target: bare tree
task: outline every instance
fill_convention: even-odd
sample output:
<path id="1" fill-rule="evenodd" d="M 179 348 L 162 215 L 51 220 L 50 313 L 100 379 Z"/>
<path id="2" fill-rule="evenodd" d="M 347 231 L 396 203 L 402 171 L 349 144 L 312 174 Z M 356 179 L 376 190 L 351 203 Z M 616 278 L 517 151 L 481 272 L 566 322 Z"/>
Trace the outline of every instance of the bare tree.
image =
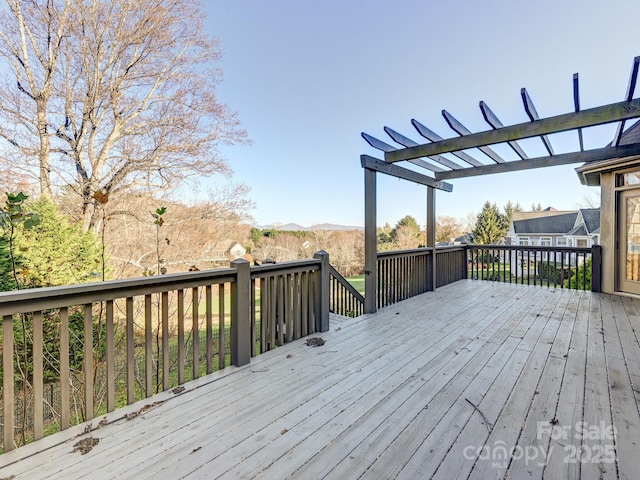
<path id="1" fill-rule="evenodd" d="M 462 226 L 465 234 L 473 231 L 475 228 L 478 214 L 473 212 L 468 212 L 470 213 L 467 213 L 462 221 Z"/>
<path id="2" fill-rule="evenodd" d="M 463 228 L 459 221 L 455 217 L 449 216 L 438 216 L 436 220 L 436 242 L 448 242 L 463 234 Z"/>
<path id="3" fill-rule="evenodd" d="M 591 193 L 582 197 L 581 201 L 575 203 L 574 206 L 576 208 L 600 208 L 600 195 L 597 193 Z"/>
<path id="4" fill-rule="evenodd" d="M 0 135 L 16 148 L 18 154 L 11 166 L 20 170 L 38 169 L 35 177 L 39 178 L 41 194 L 52 196 L 50 156 L 51 150 L 50 111 L 54 88 L 54 78 L 59 71 L 60 58 L 67 44 L 66 39 L 69 34 L 71 1 L 26 2 L 19 0 L 5 0 L 9 9 L 0 11 L 0 55 L 10 70 L 10 74 L 0 92 L 0 118 L 7 121 L 0 123 Z M 37 164 L 33 164 L 32 159 L 37 159 Z"/>
<path id="5" fill-rule="evenodd" d="M 240 128 L 237 115 L 216 98 L 216 87 L 223 73 L 215 66 L 221 54 L 216 41 L 203 34 L 203 10 L 200 2 L 187 0 L 106 0 L 46 1 L 6 0 L 10 8 L 0 18 L 0 54 L 11 67 L 12 80 L 17 84 L 3 95 L 0 114 L 13 128 L 0 127 L 0 135 L 17 148 L 13 164 L 30 167 L 28 160 L 37 153 L 41 193 L 50 194 L 53 185 L 66 186 L 66 191 L 76 196 L 77 211 L 85 231 L 95 227 L 100 218 L 98 198 L 142 187 L 154 190 L 169 188 L 191 176 L 231 172 L 217 146 L 246 141 L 246 132 Z"/>
<path id="6" fill-rule="evenodd" d="M 141 195 L 129 195 L 121 197 L 118 201 L 105 203 L 106 234 L 104 239 L 109 247 L 109 262 L 114 277 L 121 278 L 140 276 L 156 270 L 156 260 L 160 259 L 168 273 L 183 272 L 194 266 L 199 269 L 205 269 L 228 265 L 228 248 L 236 242 L 246 244 L 252 219 L 246 212 L 253 205 L 246 197 L 248 191 L 247 186 L 231 184 L 209 192 L 207 201 L 188 206 L 178 201 L 172 201 L 166 198 L 161 200 Z M 154 213 L 158 207 L 166 207 L 159 241 L 155 238 L 156 229 Z"/>

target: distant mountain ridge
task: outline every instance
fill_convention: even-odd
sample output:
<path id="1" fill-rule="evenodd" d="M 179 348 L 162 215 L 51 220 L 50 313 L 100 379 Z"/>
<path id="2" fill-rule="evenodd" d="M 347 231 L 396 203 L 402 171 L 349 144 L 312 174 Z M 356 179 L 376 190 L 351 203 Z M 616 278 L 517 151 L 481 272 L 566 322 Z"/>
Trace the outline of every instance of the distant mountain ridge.
<path id="1" fill-rule="evenodd" d="M 313 225 L 309 227 L 305 227 L 295 223 L 286 223 L 288 224 L 258 225 L 254 227 L 263 230 L 268 229 L 272 229 L 284 231 L 303 231 L 326 230 L 342 230 L 346 231 L 351 230 L 363 230 L 363 227 L 355 226 L 349 226 L 326 223 Z"/>

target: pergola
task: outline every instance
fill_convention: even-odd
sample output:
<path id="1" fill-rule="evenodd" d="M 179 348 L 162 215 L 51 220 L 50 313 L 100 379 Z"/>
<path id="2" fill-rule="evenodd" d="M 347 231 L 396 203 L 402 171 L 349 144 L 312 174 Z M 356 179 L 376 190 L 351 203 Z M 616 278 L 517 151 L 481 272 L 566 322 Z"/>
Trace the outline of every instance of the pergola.
<path id="1" fill-rule="evenodd" d="M 451 179 L 571 164 L 615 161 L 640 154 L 640 120 L 625 130 L 626 121 L 640 117 L 640 99 L 633 99 L 640 65 L 640 56 L 634 58 L 625 98 L 620 102 L 584 110 L 580 109 L 579 78 L 577 72 L 573 77 L 574 112 L 541 119 L 527 90 L 522 88 L 521 97 L 529 122 L 505 126 L 484 101 L 479 102 L 480 111 L 491 129 L 474 134 L 444 109 L 442 115 L 457 137 L 444 139 L 417 120 L 412 119 L 411 123 L 419 135 L 429 142 L 419 143 L 387 127 L 383 129 L 397 146 L 391 145 L 363 132 L 362 137 L 374 148 L 384 152 L 384 161 L 364 154 L 360 158 L 365 175 L 365 313 L 376 312 L 377 257 L 376 206 L 376 173 L 382 173 L 427 186 L 427 249 L 435 249 L 435 190 L 452 191 L 453 186 L 445 181 Z M 584 150 L 583 128 L 618 122 L 613 141 L 604 148 Z M 575 131 L 579 141 L 579 150 L 560 154 L 555 153 L 548 135 L 568 131 Z M 548 155 L 532 158 L 528 155 L 517 141 L 539 136 Z M 517 155 L 517 160 L 506 160 L 490 146 L 506 143 Z M 426 174 L 399 166 L 399 162 L 409 162 L 425 170 Z M 431 255 L 431 285 L 435 287 L 435 255 Z M 482 161 L 468 153 L 468 149 L 478 149 L 482 154 Z"/>

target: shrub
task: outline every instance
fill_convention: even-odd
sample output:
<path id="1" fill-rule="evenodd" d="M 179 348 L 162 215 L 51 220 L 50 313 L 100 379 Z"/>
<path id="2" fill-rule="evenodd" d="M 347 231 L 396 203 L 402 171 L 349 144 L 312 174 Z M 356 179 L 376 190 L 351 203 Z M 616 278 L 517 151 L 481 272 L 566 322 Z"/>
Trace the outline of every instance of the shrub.
<path id="1" fill-rule="evenodd" d="M 573 288 L 581 290 L 591 290 L 592 271 L 592 260 L 590 257 L 584 264 L 574 271 L 570 278 L 565 281 L 564 284 L 565 288 Z"/>
<path id="2" fill-rule="evenodd" d="M 569 266 L 560 264 L 553 262 L 539 261 L 537 267 L 538 277 L 544 281 L 549 281 L 549 283 L 557 284 L 561 284 L 571 276 L 572 270 Z"/>

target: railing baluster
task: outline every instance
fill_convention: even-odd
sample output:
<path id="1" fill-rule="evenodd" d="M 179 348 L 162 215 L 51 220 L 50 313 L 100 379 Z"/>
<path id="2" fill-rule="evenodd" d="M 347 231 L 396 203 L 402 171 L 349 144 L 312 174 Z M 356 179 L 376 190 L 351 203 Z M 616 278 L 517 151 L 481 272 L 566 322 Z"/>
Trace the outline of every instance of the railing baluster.
<path id="1" fill-rule="evenodd" d="M 300 299 L 300 292 L 299 288 L 300 280 L 300 273 L 293 273 L 292 276 L 292 309 L 293 313 L 292 318 L 293 328 L 293 340 L 300 338 L 301 331 L 300 318 L 301 320 L 300 311 L 300 307 L 299 303 Z"/>
<path id="2" fill-rule="evenodd" d="M 276 276 L 271 276 L 268 280 L 270 284 L 270 292 L 269 315 L 269 323 L 268 325 L 269 333 L 268 350 L 273 349 L 276 345 L 276 335 L 277 313 L 277 294 L 278 284 Z"/>
<path id="3" fill-rule="evenodd" d="M 3 423 L 3 444 L 5 453 L 14 449 L 16 445 L 14 436 L 15 416 L 14 375 L 14 340 L 13 315 L 5 315 L 3 318 Z"/>
<path id="4" fill-rule="evenodd" d="M 206 327 L 206 370 L 207 374 L 213 372 L 213 314 L 212 291 L 212 284 L 207 284 L 205 289 Z M 252 321 L 254 336 L 255 334 L 255 309 L 252 309 Z M 252 296 L 252 305 L 255 305 L 255 283 L 253 283 Z M 252 339 L 253 351 L 253 355 L 255 355 L 255 338 Z"/>
<path id="5" fill-rule="evenodd" d="M 200 356 L 199 333 L 199 287 L 193 287 L 192 290 L 192 378 L 195 379 L 200 377 Z"/>
<path id="6" fill-rule="evenodd" d="M 114 304 L 113 300 L 106 300 L 106 321 L 107 375 L 107 412 L 113 412 L 116 407 L 116 389 L 115 366 L 115 339 L 114 316 Z M 64 310 L 64 318 L 66 318 L 67 337 L 66 340 L 66 366 L 63 370 L 62 363 L 62 355 L 61 358 L 61 372 L 69 369 L 68 348 L 68 312 L 66 308 Z M 68 403 L 68 385 L 67 386 L 67 394 L 66 403 Z M 61 308 L 60 314 L 62 321 L 63 313 Z M 66 382 L 68 384 L 68 377 L 67 375 Z M 67 426 L 62 428 L 68 428 L 68 423 Z"/>
<path id="7" fill-rule="evenodd" d="M 226 335 L 225 290 L 225 285 L 221 283 L 218 287 L 218 300 L 219 304 L 218 309 L 219 313 L 218 322 L 218 339 L 219 369 L 224 369 L 226 365 Z"/>
<path id="8" fill-rule="evenodd" d="M 257 330 L 257 294 L 256 292 L 257 280 L 252 278 L 251 283 L 251 347 L 251 356 L 254 357 L 256 356 Z M 208 340 L 209 344 L 211 342 Z"/>
<path id="9" fill-rule="evenodd" d="M 170 387 L 170 366 L 169 343 L 169 293 L 165 291 L 161 293 L 162 338 L 162 390 L 168 390 Z"/>
<path id="10" fill-rule="evenodd" d="M 33 363 L 33 376 L 32 380 L 33 390 L 33 416 L 34 418 L 33 429 L 34 441 L 43 438 L 43 405 L 44 399 L 43 376 L 43 316 L 41 310 L 33 313 L 33 349 L 32 353 Z"/>
<path id="11" fill-rule="evenodd" d="M 308 310 L 309 308 L 308 303 L 309 281 L 309 272 L 303 272 L 302 281 L 302 290 L 303 292 L 301 310 L 301 325 L 302 329 L 301 332 L 303 337 L 308 335 L 308 325 L 309 321 L 308 316 Z"/>
<path id="12" fill-rule="evenodd" d="M 268 321 L 270 309 L 270 301 L 271 297 L 270 292 L 270 283 L 268 278 L 260 278 L 260 316 L 261 344 L 261 353 L 268 350 L 268 338 L 269 332 L 268 325 Z"/>
<path id="13" fill-rule="evenodd" d="M 59 312 L 60 318 L 60 380 L 61 416 L 61 429 L 67 429 L 70 425 L 70 377 L 69 350 L 69 319 L 67 307 L 62 307 Z M 110 406 L 115 408 L 115 402 L 113 397 L 109 403 L 109 393 L 114 394 L 115 387 L 112 384 L 111 391 L 108 391 L 108 412 L 113 411 L 113 409 L 109 410 Z M 107 352 L 109 363 L 109 356 L 113 363 L 113 351 Z M 107 341 L 109 338 L 109 324 L 107 321 Z M 113 335 L 113 321 L 111 324 L 111 335 Z M 111 302 L 111 311 L 113 317 L 113 302 Z M 113 382 L 108 382 L 108 386 Z M 113 349 L 113 340 L 111 346 Z M 109 351 L 109 342 L 107 347 Z M 114 374 L 111 378 L 115 378 Z M 5 402 L 7 398 L 5 395 Z M 7 338 L 5 333 L 5 339 Z M 7 417 L 5 416 L 5 422 Z"/>
<path id="14" fill-rule="evenodd" d="M 84 374 L 84 383 L 85 393 L 84 398 L 85 402 L 84 409 L 84 421 L 92 420 L 94 416 L 94 390 L 93 367 L 93 329 L 92 304 L 90 303 L 85 305 L 84 312 L 84 347 L 83 352 Z"/>
<path id="15" fill-rule="evenodd" d="M 134 369 L 135 353 L 134 328 L 134 324 L 133 297 L 127 297 L 126 301 L 126 373 L 127 371 L 126 380 L 127 384 L 126 388 L 127 404 L 131 404 L 135 402 L 135 373 Z"/>
<path id="16" fill-rule="evenodd" d="M 177 346 L 178 356 L 177 360 L 178 368 L 178 384 L 182 385 L 185 381 L 185 327 L 184 322 L 185 318 L 184 297 L 184 289 L 177 289 L 177 326 L 178 330 L 177 335 Z"/>
<path id="17" fill-rule="evenodd" d="M 153 342 L 152 319 L 152 295 L 148 294 L 145 297 L 145 395 L 148 399 L 153 393 L 153 380 L 154 376 L 153 373 L 154 368 L 153 363 Z"/>
<path id="18" fill-rule="evenodd" d="M 286 335 L 286 342 L 291 342 L 294 338 L 293 334 L 294 328 L 293 310 L 292 308 L 293 304 L 292 295 L 292 274 L 284 275 L 284 287 L 285 291 L 284 300 L 284 309 L 286 313 L 285 319 Z"/>

